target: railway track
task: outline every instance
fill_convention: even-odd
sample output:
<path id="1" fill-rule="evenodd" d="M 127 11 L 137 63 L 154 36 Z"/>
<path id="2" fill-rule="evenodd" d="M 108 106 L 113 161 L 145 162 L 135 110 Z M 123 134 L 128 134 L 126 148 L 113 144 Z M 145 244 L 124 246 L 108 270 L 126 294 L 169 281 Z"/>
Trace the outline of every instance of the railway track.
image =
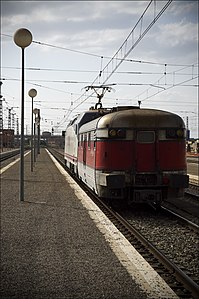
<path id="1" fill-rule="evenodd" d="M 177 200 L 171 199 L 164 201 L 163 206 L 164 207 L 169 209 L 192 222 L 197 223 L 195 224 L 199 225 L 199 195 L 198 197 L 199 191 L 199 186 L 190 184 L 188 189 L 185 190 L 185 193 L 183 198 L 178 198 Z"/>
<path id="2" fill-rule="evenodd" d="M 166 207 L 162 206 L 161 208 L 164 212 L 166 214 L 167 212 L 168 216 L 172 215 L 178 219 L 178 221 L 190 228 L 191 230 L 197 232 L 195 233 L 199 234 L 199 225 L 198 225 L 195 223 L 186 218 L 170 209 Z"/>
<path id="3" fill-rule="evenodd" d="M 142 214 L 138 222 L 135 222 L 135 214 L 131 214 L 130 219 L 128 214 L 123 216 L 108 206 L 91 192 L 90 195 L 92 199 L 128 240 L 136 249 L 148 262 L 168 284 L 180 298 L 199 298 L 199 287 L 197 279 L 193 277 L 192 273 L 187 273 L 187 269 L 182 269 L 182 265 L 178 266 L 175 262 L 175 258 L 173 259 L 168 256 L 175 248 L 175 239 L 174 241 L 174 245 L 168 253 L 164 255 L 163 250 L 157 248 L 164 247 L 171 247 L 171 240 L 167 243 L 161 243 L 161 241 L 165 235 L 163 228 L 168 225 L 168 221 L 172 216 L 171 228 L 175 224 L 182 221 L 177 215 L 168 216 L 169 210 L 165 210 L 163 214 L 161 210 L 161 217 L 156 213 L 152 219 L 153 229 L 149 232 L 148 230 L 144 232 L 148 224 L 145 217 Z M 183 219 L 184 224 L 180 226 L 185 229 L 180 231 L 178 226 L 178 234 L 174 236 L 174 240 L 179 234 L 188 236 L 188 235 L 192 234 L 192 241 L 190 245 L 190 250 L 193 245 L 197 245 L 196 239 L 198 240 L 199 229 L 196 225 L 192 225 L 189 220 L 189 227 L 186 223 L 186 219 Z M 63 154 L 50 150 L 50 151 L 64 168 Z M 161 226 L 162 231 L 157 238 L 157 232 Z M 158 225 L 155 219 L 164 220 L 164 226 L 162 220 Z M 83 184 L 82 188 L 88 190 Z M 174 235 L 174 230 L 169 234 Z M 140 219 L 145 220 L 140 223 Z M 155 233 L 151 233 L 154 229 Z M 176 254 L 180 254 L 180 252 L 176 252 Z M 175 232 L 177 227 L 175 225 Z M 154 237 L 154 236 L 156 236 L 156 241 Z"/>
<path id="4" fill-rule="evenodd" d="M 186 219 L 171 211 L 167 209 L 162 209 L 158 214 L 146 209 L 139 209 L 132 211 L 124 212 L 123 215 L 142 235 L 165 255 L 171 262 L 175 264 L 178 268 L 183 269 L 183 272 L 198 284 L 199 283 L 198 276 L 199 278 L 198 255 L 198 245 L 199 227 Z"/>
<path id="5" fill-rule="evenodd" d="M 16 150 L 9 151 L 1 153 L 0 156 L 0 162 L 2 162 L 6 160 L 19 154 L 20 153 L 20 149 L 16 149 Z"/>
<path id="6" fill-rule="evenodd" d="M 189 183 L 189 188 L 185 191 L 185 195 L 186 195 L 190 196 L 194 198 L 194 197 L 198 199 L 196 200 L 199 200 L 199 185 L 197 184 Z"/>

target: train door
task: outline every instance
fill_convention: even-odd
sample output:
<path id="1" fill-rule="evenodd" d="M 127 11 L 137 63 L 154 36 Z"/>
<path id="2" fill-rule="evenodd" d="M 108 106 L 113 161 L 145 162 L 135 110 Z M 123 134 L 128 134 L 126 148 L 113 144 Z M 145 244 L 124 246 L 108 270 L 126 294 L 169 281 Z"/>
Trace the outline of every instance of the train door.
<path id="1" fill-rule="evenodd" d="M 136 142 L 136 171 L 139 172 L 152 172 L 156 170 L 156 136 L 155 131 L 151 131 L 139 130 L 141 131 L 137 131 Z"/>

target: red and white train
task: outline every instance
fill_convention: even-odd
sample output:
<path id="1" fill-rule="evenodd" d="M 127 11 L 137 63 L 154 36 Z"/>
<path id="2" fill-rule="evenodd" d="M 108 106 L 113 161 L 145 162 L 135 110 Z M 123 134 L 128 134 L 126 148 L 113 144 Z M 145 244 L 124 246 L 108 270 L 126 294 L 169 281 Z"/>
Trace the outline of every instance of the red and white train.
<path id="1" fill-rule="evenodd" d="M 117 107 L 110 109 L 101 108 L 99 109 L 91 109 L 79 115 L 71 121 L 66 130 L 65 135 L 65 152 L 64 154 L 66 166 L 74 173 L 100 197 L 113 200 L 116 199 L 133 203 L 141 203 L 145 202 L 156 206 L 160 205 L 162 200 L 172 196 L 182 195 L 184 188 L 187 188 L 189 179 L 186 170 L 186 135 L 184 122 L 178 115 L 164 111 L 152 109 L 141 109 L 138 107 L 131 106 L 129 107 Z"/>

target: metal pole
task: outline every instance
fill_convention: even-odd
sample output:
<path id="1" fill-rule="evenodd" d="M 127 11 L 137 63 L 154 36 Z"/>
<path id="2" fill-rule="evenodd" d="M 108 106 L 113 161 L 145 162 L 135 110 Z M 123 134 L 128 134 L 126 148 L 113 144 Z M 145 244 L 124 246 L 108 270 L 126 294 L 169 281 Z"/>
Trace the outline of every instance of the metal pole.
<path id="1" fill-rule="evenodd" d="M 33 172 L 33 96 L 32 98 L 32 107 L 31 112 L 32 110 L 31 115 L 31 172 Z"/>
<path id="2" fill-rule="evenodd" d="M 20 152 L 20 201 L 24 201 L 24 48 L 22 48 L 22 86 L 21 109 L 21 135 Z"/>
<path id="3" fill-rule="evenodd" d="M 34 162 L 36 162 L 36 125 L 34 121 Z"/>
<path id="4" fill-rule="evenodd" d="M 2 97 L 3 97 L 1 93 L 1 87 L 3 83 L 2 82 L 1 80 L 0 82 L 0 140 L 1 144 L 0 146 L 0 150 L 3 151 L 3 104 L 2 104 L 3 102 Z"/>
<path id="5" fill-rule="evenodd" d="M 38 109 L 38 154 L 40 154 L 40 109 Z"/>
<path id="6" fill-rule="evenodd" d="M 38 126 L 38 154 L 40 154 L 40 123 Z"/>

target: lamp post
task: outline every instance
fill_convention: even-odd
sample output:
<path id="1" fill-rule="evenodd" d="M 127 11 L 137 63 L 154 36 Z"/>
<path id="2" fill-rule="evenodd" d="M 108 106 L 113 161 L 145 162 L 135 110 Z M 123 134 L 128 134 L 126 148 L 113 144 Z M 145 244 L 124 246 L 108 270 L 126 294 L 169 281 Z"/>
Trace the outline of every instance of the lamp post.
<path id="1" fill-rule="evenodd" d="M 40 109 L 35 108 L 33 111 L 33 112 L 35 115 L 34 130 L 34 162 L 36 162 L 36 132 L 37 124 L 37 120 L 38 110 Z M 38 155 L 38 152 L 37 153 Z"/>
<path id="2" fill-rule="evenodd" d="M 38 109 L 37 124 L 38 138 L 37 149 L 37 153 L 40 154 L 40 109 Z"/>
<path id="3" fill-rule="evenodd" d="M 19 28 L 15 33 L 13 38 L 16 45 L 20 47 L 22 50 L 22 65 L 21 94 L 21 133 L 20 152 L 20 201 L 24 201 L 24 53 L 25 48 L 29 46 L 32 42 L 32 35 L 30 31 L 24 28 Z"/>
<path id="4" fill-rule="evenodd" d="M 3 104 L 3 99 L 2 99 L 3 97 L 1 93 L 1 87 L 3 83 L 2 82 L 1 80 L 0 82 L 0 151 L 3 151 L 3 106 L 2 102 Z"/>
<path id="5" fill-rule="evenodd" d="M 32 98 L 32 102 L 31 117 L 31 172 L 33 172 L 33 98 L 36 97 L 37 93 L 38 92 L 34 89 L 30 89 L 28 93 L 28 95 Z"/>

